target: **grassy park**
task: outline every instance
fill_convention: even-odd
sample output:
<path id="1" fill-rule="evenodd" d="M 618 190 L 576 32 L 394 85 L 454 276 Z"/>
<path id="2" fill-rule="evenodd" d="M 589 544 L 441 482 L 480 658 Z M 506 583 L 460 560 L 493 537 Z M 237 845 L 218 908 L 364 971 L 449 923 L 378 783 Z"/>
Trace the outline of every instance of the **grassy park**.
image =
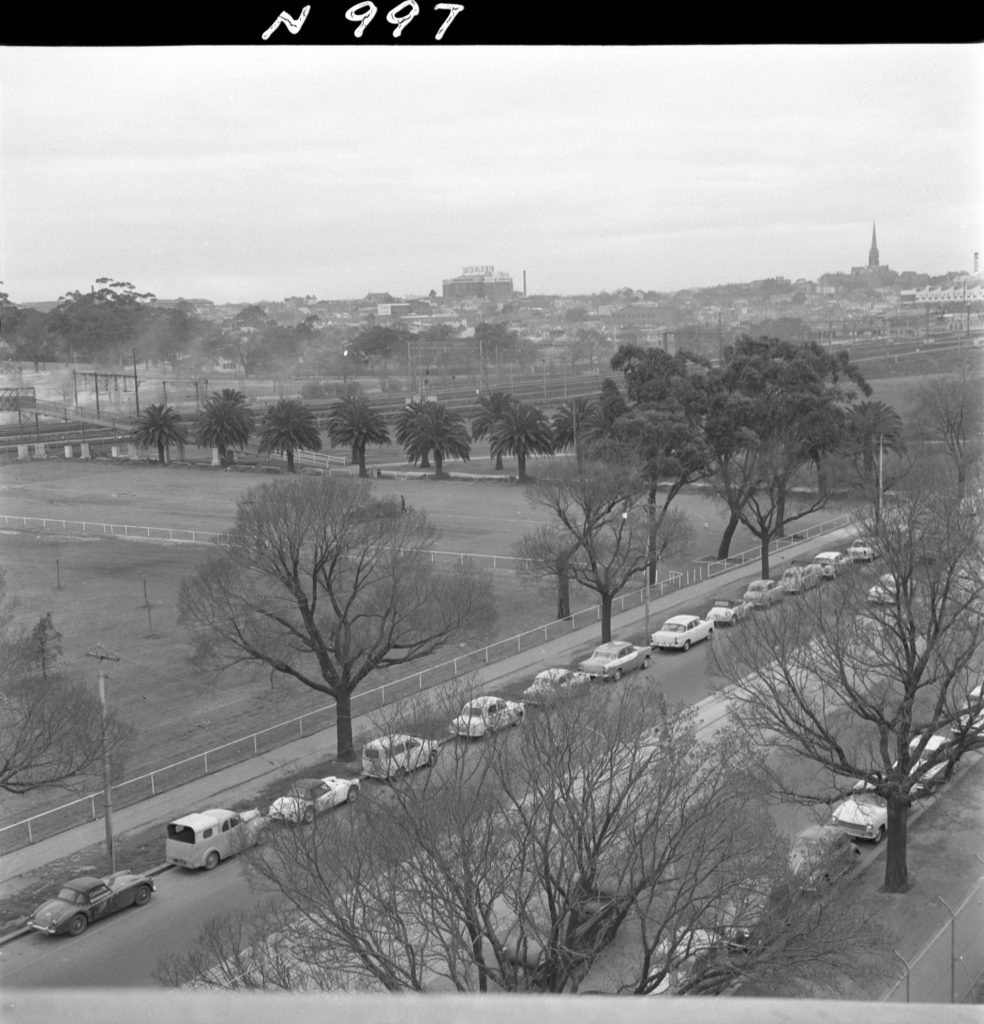
<path id="1" fill-rule="evenodd" d="M 107 664 L 109 703 L 139 729 L 139 744 L 126 769 L 126 778 L 138 775 L 324 706 L 325 698 L 296 684 L 243 668 L 215 680 L 204 680 L 189 661 L 185 633 L 175 620 L 179 584 L 206 554 L 207 545 L 68 535 L 54 522 L 42 533 L 11 529 L 0 533 L 0 558 L 20 621 L 29 626 L 48 611 L 62 636 L 63 667 L 76 677 L 97 679 L 97 662 L 86 654 L 99 643 L 121 659 Z M 282 477 L 197 468 L 99 460 L 86 463 L 50 459 L 43 462 L 8 462 L 0 467 L 0 513 L 38 518 L 220 532 L 233 522 L 236 500 L 250 488 Z M 437 546 L 443 551 L 509 555 L 516 540 L 540 523 L 543 513 L 530 507 L 522 487 L 503 481 L 384 479 L 371 481 L 380 493 L 405 496 L 409 505 L 425 509 L 442 532 Z M 551 621 L 555 610 L 553 582 L 533 583 L 501 568 L 493 577 L 499 619 L 485 642 L 507 637 Z M 721 508 L 705 495 L 691 494 L 677 500 L 692 515 L 697 536 L 693 550 L 682 552 L 666 570 L 714 553 L 724 524 Z M 5 797 L 0 812 L 4 824 L 73 798 L 70 792 Z M 574 589 L 573 610 L 597 604 L 592 592 Z M 753 537 L 740 531 L 731 551 L 754 547 Z M 459 648 L 436 654 L 430 662 L 442 662 L 463 651 Z M 487 467 L 481 458 L 467 465 L 484 476 Z M 817 516 L 830 519 L 836 509 Z"/>

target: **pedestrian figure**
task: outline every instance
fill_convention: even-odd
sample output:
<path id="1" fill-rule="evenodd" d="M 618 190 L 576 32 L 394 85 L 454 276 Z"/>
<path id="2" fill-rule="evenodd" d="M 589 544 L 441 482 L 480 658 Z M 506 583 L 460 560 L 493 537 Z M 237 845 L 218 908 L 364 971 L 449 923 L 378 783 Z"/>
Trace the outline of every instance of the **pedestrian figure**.
<path id="1" fill-rule="evenodd" d="M 407 512 L 407 507 L 405 499 L 405 496 L 401 494 L 400 499 L 401 512 Z"/>

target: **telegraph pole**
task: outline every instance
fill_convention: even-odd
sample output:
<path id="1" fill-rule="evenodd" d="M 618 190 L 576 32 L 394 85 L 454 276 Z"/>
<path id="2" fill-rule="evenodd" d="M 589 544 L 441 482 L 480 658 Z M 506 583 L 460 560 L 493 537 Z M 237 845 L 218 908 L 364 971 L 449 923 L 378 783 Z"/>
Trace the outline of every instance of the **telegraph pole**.
<path id="1" fill-rule="evenodd" d="M 99 659 L 99 694 L 101 709 L 101 734 L 104 790 L 104 810 L 107 856 L 110 875 L 116 871 L 112 816 L 112 800 L 108 743 L 107 745 L 105 676 L 104 661 L 109 660 L 119 662 L 120 658 L 117 654 L 108 651 L 100 644 L 93 650 L 87 651 L 85 655 Z"/>

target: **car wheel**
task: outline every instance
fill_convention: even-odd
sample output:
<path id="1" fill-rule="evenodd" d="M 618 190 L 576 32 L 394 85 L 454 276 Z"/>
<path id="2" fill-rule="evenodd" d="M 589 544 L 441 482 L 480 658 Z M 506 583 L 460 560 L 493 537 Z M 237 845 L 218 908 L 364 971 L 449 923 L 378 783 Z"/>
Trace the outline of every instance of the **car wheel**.
<path id="1" fill-rule="evenodd" d="M 648 668 L 650 664 L 650 656 L 646 655 L 644 658 L 640 666 L 640 670 L 644 670 Z"/>
<path id="2" fill-rule="evenodd" d="M 437 748 L 432 749 L 427 759 L 427 763 L 428 767 L 433 767 L 436 763 L 438 758 L 439 752 Z"/>
<path id="3" fill-rule="evenodd" d="M 354 785 L 349 788 L 346 798 L 346 803 L 351 803 L 359 798 L 359 786 Z"/>
<path id="4" fill-rule="evenodd" d="M 134 904 L 137 906 L 142 906 L 150 901 L 152 892 L 148 885 L 141 885 L 136 891 L 134 898 Z"/>
<path id="5" fill-rule="evenodd" d="M 315 813 L 313 806 L 309 805 L 304 809 L 301 818 L 302 824 L 310 824 L 314 821 Z"/>
<path id="6" fill-rule="evenodd" d="M 683 649 L 685 652 L 689 650 L 691 646 L 691 642 L 688 638 L 684 643 L 683 645 Z"/>
<path id="7" fill-rule="evenodd" d="M 873 841 L 876 845 L 877 844 L 881 843 L 885 836 L 886 831 L 884 826 L 880 826 L 875 835 Z"/>
<path id="8" fill-rule="evenodd" d="M 617 682 L 621 679 L 622 673 L 621 668 L 616 668 L 613 673 L 613 681 Z"/>
<path id="9" fill-rule="evenodd" d="M 213 870 L 220 862 L 220 857 L 217 851 L 212 850 L 205 859 L 203 866 L 208 871 Z"/>
<path id="10" fill-rule="evenodd" d="M 79 935 L 86 930 L 88 923 L 87 917 L 83 914 L 78 914 L 70 920 L 68 927 L 68 933 L 73 936 Z"/>
<path id="11" fill-rule="evenodd" d="M 712 641 L 714 632 L 713 626 L 712 628 L 708 630 L 707 639 Z"/>

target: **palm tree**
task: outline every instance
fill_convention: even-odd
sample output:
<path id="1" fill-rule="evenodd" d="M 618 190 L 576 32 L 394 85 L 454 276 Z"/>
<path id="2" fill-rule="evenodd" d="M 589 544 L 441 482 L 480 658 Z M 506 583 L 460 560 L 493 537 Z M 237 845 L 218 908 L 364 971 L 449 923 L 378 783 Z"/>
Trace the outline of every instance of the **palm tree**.
<path id="1" fill-rule="evenodd" d="M 407 450 L 415 435 L 414 421 L 420 413 L 424 405 L 424 401 L 410 400 L 397 415 L 394 435 L 397 443 Z M 425 451 L 420 456 L 420 468 L 430 468 L 429 452 Z"/>
<path id="2" fill-rule="evenodd" d="M 552 417 L 551 424 L 553 435 L 554 451 L 563 451 L 573 448 L 579 465 L 583 464 L 587 454 L 587 448 L 593 438 L 598 412 L 598 402 L 592 398 L 581 396 L 572 399 L 562 404 Z"/>
<path id="3" fill-rule="evenodd" d="M 286 455 L 288 473 L 295 473 L 294 452 L 298 449 L 321 451 L 322 441 L 312 410 L 299 399 L 280 398 L 274 405 L 267 408 L 260 429 L 259 453 L 278 451 Z"/>
<path id="4" fill-rule="evenodd" d="M 480 440 L 490 435 L 494 425 L 502 416 L 505 410 L 515 401 L 512 395 L 501 391 L 494 391 L 485 396 L 479 396 L 477 406 L 471 418 L 471 435 L 474 440 Z M 501 452 L 494 455 L 496 470 L 503 470 L 502 456 Z"/>
<path id="5" fill-rule="evenodd" d="M 883 449 L 899 454 L 905 454 L 902 420 L 896 410 L 882 401 L 872 400 L 858 403 L 849 409 L 847 425 L 847 445 L 856 470 L 864 486 L 877 487 L 879 450 Z"/>
<path id="6" fill-rule="evenodd" d="M 255 420 L 254 413 L 246 404 L 246 398 L 239 390 L 224 389 L 219 392 L 213 392 L 206 400 L 194 424 L 194 437 L 200 446 L 217 448 L 221 465 L 231 465 L 233 457 L 230 448 L 237 447 L 243 450 L 253 432 Z"/>
<path id="7" fill-rule="evenodd" d="M 336 401 L 330 408 L 327 420 L 327 429 L 332 445 L 346 445 L 351 447 L 352 462 L 358 464 L 360 477 L 368 477 L 365 459 L 365 451 L 368 444 L 384 445 L 390 442 L 390 435 L 382 414 L 373 408 L 364 395 L 349 394 Z"/>
<path id="8" fill-rule="evenodd" d="M 511 454 L 517 457 L 519 482 L 526 482 L 526 459 L 531 454 L 551 454 L 554 449 L 553 431 L 545 413 L 535 406 L 517 402 L 506 408 L 503 414 L 494 424 L 491 431 L 491 449 L 494 454 Z"/>
<path id="9" fill-rule="evenodd" d="M 130 435 L 131 441 L 136 445 L 147 448 L 157 447 L 158 460 L 161 465 L 165 464 L 165 449 L 171 445 L 184 445 L 188 439 L 181 424 L 179 416 L 171 406 L 165 407 L 163 403 L 148 406 L 139 417 Z"/>
<path id="10" fill-rule="evenodd" d="M 431 452 L 434 456 L 435 480 L 443 477 L 443 462 L 446 457 L 457 457 L 467 462 L 470 457 L 470 441 L 463 415 L 440 403 L 429 402 L 417 403 L 419 407 L 406 421 L 405 426 L 398 427 L 406 439 L 402 442 L 410 462 L 422 462 Z"/>

